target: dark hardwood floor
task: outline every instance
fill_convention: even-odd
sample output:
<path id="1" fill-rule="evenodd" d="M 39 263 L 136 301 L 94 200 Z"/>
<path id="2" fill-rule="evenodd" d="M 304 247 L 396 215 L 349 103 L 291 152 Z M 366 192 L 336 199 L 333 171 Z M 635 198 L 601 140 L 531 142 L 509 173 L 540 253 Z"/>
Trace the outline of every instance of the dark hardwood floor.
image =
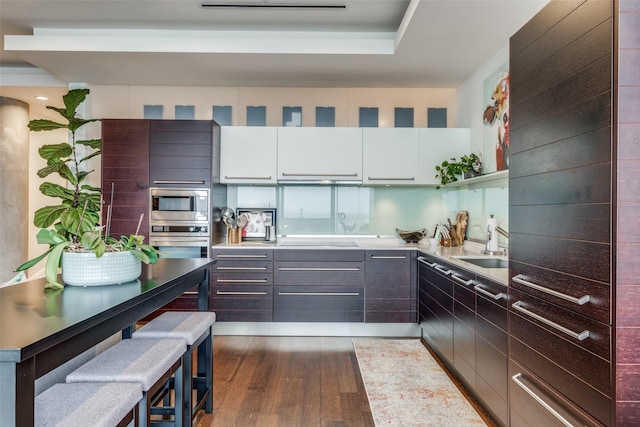
<path id="1" fill-rule="evenodd" d="M 351 338 L 335 337 L 269 337 L 215 336 L 214 341 L 214 410 L 212 414 L 205 414 L 201 410 L 197 420 L 197 427 L 304 426 L 374 426 L 373 420 L 353 348 Z"/>

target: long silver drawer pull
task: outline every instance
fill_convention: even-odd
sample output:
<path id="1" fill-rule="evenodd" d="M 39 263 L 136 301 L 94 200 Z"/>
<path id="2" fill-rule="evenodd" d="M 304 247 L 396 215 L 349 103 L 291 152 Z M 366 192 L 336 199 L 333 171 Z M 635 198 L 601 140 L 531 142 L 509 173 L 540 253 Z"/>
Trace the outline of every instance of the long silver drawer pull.
<path id="1" fill-rule="evenodd" d="M 206 182 L 203 180 L 154 180 L 153 183 L 156 184 L 203 184 Z"/>
<path id="2" fill-rule="evenodd" d="M 197 291 L 187 291 L 182 294 L 186 295 L 197 295 L 200 293 Z"/>
<path id="3" fill-rule="evenodd" d="M 580 341 L 581 341 L 589 337 L 590 333 L 588 329 L 581 332 L 577 333 L 544 317 L 537 314 L 526 309 L 521 306 L 522 301 L 518 301 L 512 304 L 512 306 L 514 309 L 527 315 L 543 323 Z"/>
<path id="4" fill-rule="evenodd" d="M 216 293 L 218 295 L 267 295 L 267 291 L 223 291 L 217 290 Z"/>
<path id="5" fill-rule="evenodd" d="M 356 173 L 352 173 L 338 174 L 334 173 L 330 174 L 322 173 L 287 173 L 283 172 L 281 176 L 295 176 L 314 177 L 319 176 L 338 177 L 342 177 L 346 176 L 351 177 L 356 177 L 359 175 Z"/>
<path id="6" fill-rule="evenodd" d="M 279 267 L 278 270 L 281 271 L 358 271 L 361 269 L 358 267 L 347 267 L 341 268 L 337 267 L 331 268 L 333 267 L 323 267 L 325 268 L 319 267 Z"/>
<path id="7" fill-rule="evenodd" d="M 417 261 L 427 265 L 431 267 L 435 267 L 436 263 L 431 263 L 424 258 L 425 257 L 420 256 L 418 258 L 417 256 Z"/>
<path id="8" fill-rule="evenodd" d="M 503 293 L 494 294 L 484 289 L 481 285 L 482 284 L 476 284 L 474 287 L 475 290 L 480 293 L 494 300 L 498 300 L 504 297 Z"/>
<path id="9" fill-rule="evenodd" d="M 447 275 L 451 274 L 451 270 L 446 270 L 441 266 L 437 264 L 433 267 L 437 270 L 446 275 Z"/>
<path id="10" fill-rule="evenodd" d="M 217 283 L 267 283 L 267 279 L 219 279 L 218 278 Z"/>
<path id="11" fill-rule="evenodd" d="M 521 381 L 522 374 L 518 373 L 512 376 L 512 380 L 530 396 L 535 400 L 548 411 L 563 424 L 568 427 L 575 427 L 552 407 L 526 385 Z"/>
<path id="12" fill-rule="evenodd" d="M 583 305 L 590 301 L 590 295 L 585 295 L 579 298 L 574 297 L 545 287 L 528 281 L 524 280 L 521 275 L 517 275 L 513 277 L 512 276 L 512 280 L 517 283 L 528 287 L 548 294 L 565 300 L 574 303 L 578 305 Z"/>
<path id="13" fill-rule="evenodd" d="M 368 180 L 372 181 L 376 180 L 393 181 L 411 181 L 415 180 L 415 177 L 368 177 Z"/>
<path id="14" fill-rule="evenodd" d="M 260 176 L 229 176 L 225 175 L 225 179 L 232 179 L 249 180 L 253 179 L 260 180 L 270 180 L 273 178 L 270 176 L 264 176 L 266 177 Z"/>
<path id="15" fill-rule="evenodd" d="M 474 282 L 474 280 L 473 279 L 465 280 L 461 277 L 455 273 L 450 276 L 454 279 L 454 280 L 463 285 L 468 286 L 472 285 Z"/>
<path id="16" fill-rule="evenodd" d="M 244 271 L 249 271 L 247 270 L 255 271 L 257 270 L 262 271 L 266 271 L 268 267 L 229 267 L 219 266 L 215 268 L 218 270 L 223 270 Z"/>
<path id="17" fill-rule="evenodd" d="M 244 255 L 236 255 L 221 254 L 217 255 L 217 258 L 266 258 L 269 256 L 266 254 L 256 254 L 248 255 L 250 254 Z"/>
<path id="18" fill-rule="evenodd" d="M 406 256 L 379 256 L 373 255 L 372 254 L 371 259 L 406 259 Z"/>
<path id="19" fill-rule="evenodd" d="M 361 294 L 358 292 L 278 292 L 278 295 L 287 296 L 358 296 Z"/>

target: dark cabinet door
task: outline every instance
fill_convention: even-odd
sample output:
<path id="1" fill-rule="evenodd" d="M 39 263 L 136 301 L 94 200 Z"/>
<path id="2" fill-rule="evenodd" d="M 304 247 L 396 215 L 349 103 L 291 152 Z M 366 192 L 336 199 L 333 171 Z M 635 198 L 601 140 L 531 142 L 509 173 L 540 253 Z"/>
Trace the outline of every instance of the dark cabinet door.
<path id="1" fill-rule="evenodd" d="M 211 255 L 218 260 L 213 268 L 212 279 L 211 306 L 217 317 L 217 321 L 273 321 L 273 249 L 250 249 L 214 248 Z"/>
<path id="2" fill-rule="evenodd" d="M 500 425 L 508 425 L 509 412 L 508 407 L 508 360 L 507 311 L 506 307 L 507 299 L 507 290 L 506 286 L 479 276 L 474 287 L 476 291 L 476 333 L 476 394 L 486 408 Z"/>
<path id="3" fill-rule="evenodd" d="M 150 120 L 150 139 L 149 173 L 150 183 L 154 186 L 189 187 L 201 187 L 208 188 L 212 185 L 213 139 L 213 130 L 214 122 L 201 120 Z"/>
<path id="4" fill-rule="evenodd" d="M 364 250 L 295 250 L 283 249 L 275 251 L 274 272 L 274 321 L 353 322 L 364 322 Z"/>
<path id="5" fill-rule="evenodd" d="M 111 225 L 110 234 L 116 236 L 134 234 L 142 217 L 138 233 L 145 236 L 147 243 L 149 228 L 148 222 L 149 212 L 149 120 L 135 120 L 103 119 L 102 124 L 102 189 L 104 205 L 103 218 L 107 218 L 106 206 L 112 199 L 111 214 Z"/>
<path id="6" fill-rule="evenodd" d="M 417 319 L 417 299 L 415 251 L 403 250 L 366 250 L 365 255 L 365 322 L 372 323 L 415 323 Z"/>

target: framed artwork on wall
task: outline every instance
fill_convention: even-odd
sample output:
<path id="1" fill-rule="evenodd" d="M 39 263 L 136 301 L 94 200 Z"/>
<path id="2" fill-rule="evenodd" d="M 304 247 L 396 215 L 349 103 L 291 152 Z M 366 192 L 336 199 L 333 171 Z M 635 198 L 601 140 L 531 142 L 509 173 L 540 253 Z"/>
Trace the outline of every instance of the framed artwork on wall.
<path id="1" fill-rule="evenodd" d="M 483 135 L 483 167 L 485 173 L 490 172 L 508 169 L 509 165 L 509 74 L 508 63 L 505 63 L 484 80 L 483 89 L 483 100 L 485 103 L 483 117 L 484 130 Z"/>

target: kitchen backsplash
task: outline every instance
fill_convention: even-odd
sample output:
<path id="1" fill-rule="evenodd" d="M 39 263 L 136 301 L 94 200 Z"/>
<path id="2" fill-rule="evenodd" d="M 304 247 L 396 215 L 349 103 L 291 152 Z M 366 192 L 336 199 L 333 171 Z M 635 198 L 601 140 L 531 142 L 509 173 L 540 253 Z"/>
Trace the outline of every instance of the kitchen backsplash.
<path id="1" fill-rule="evenodd" d="M 234 208 L 277 208 L 277 235 L 395 235 L 395 229 L 412 230 L 424 228 L 433 234 L 435 224 L 449 218 L 454 221 L 458 210 L 467 210 L 469 214 L 467 237 L 484 241 L 486 218 L 492 213 L 498 218 L 501 227 L 508 231 L 508 178 L 488 182 L 477 188 L 470 186 L 437 189 L 430 187 L 376 187 L 333 185 L 281 185 L 273 187 L 247 186 L 227 186 L 227 206 Z"/>

